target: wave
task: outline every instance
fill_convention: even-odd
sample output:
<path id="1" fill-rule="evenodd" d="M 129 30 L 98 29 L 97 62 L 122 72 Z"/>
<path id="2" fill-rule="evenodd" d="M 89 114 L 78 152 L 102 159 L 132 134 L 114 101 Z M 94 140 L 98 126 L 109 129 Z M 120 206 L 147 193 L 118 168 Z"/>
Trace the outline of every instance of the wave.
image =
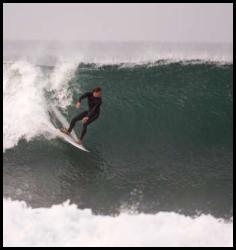
<path id="1" fill-rule="evenodd" d="M 232 220 L 226 222 L 219 218 L 232 218 L 232 172 L 233 78 L 232 54 L 230 49 L 212 46 L 208 49 L 182 46 L 172 49 L 165 47 L 145 46 L 137 44 L 132 48 L 128 45 L 115 46 L 106 44 L 101 46 L 74 46 L 68 52 L 59 46 L 46 50 L 44 46 L 40 50 L 34 50 L 39 46 L 24 47 L 20 50 L 10 50 L 13 54 L 5 54 L 3 69 L 3 139 L 4 161 L 4 197 L 10 197 L 16 201 L 4 199 L 4 245 L 9 246 L 69 246 L 124 246 L 232 246 Z M 55 139 L 56 135 L 50 114 L 51 107 L 56 108 L 68 122 L 77 113 L 73 105 L 80 95 L 98 85 L 102 86 L 104 99 L 100 118 L 86 136 L 86 141 L 91 149 L 92 154 L 84 155 Z M 136 207 L 134 215 L 119 209 L 123 204 Z M 81 207 L 66 203 L 46 208 L 54 204 L 59 204 L 68 198 Z M 94 215 L 91 211 L 105 215 Z M 37 55 L 31 54 L 32 51 L 37 51 Z M 74 129 L 78 135 L 79 127 Z M 119 216 L 110 216 L 118 212 Z M 86 108 L 83 102 L 82 109 Z"/>
<path id="2" fill-rule="evenodd" d="M 132 214 L 125 212 L 116 217 L 95 215 L 88 209 L 82 210 L 77 208 L 76 205 L 70 205 L 69 202 L 59 205 L 55 205 L 50 208 L 43 208 L 33 209 L 29 207 L 23 202 L 7 200 L 3 200 L 3 245 L 6 247 L 57 247 L 75 246 L 86 247 L 122 247 L 126 246 L 133 247 L 233 247 L 233 226 L 232 221 L 226 222 L 220 219 L 216 219 L 210 215 L 203 215 L 193 218 L 174 213 L 162 212 L 153 215 L 147 214 Z"/>
<path id="3" fill-rule="evenodd" d="M 11 63 L 4 63 L 3 68 L 4 75 L 3 82 L 3 124 L 4 150 L 15 146 L 22 137 L 28 140 L 40 135 L 46 135 L 54 129 L 48 112 L 51 104 L 57 107 L 68 117 L 68 108 L 72 106 L 81 92 L 93 87 L 96 82 L 96 77 L 100 77 L 107 94 L 106 99 L 110 106 L 106 108 L 105 114 L 109 114 L 115 109 L 120 115 L 120 121 L 125 118 L 122 113 L 124 107 L 129 108 L 132 115 L 132 122 L 136 121 L 145 128 L 145 123 L 138 121 L 140 117 L 145 117 L 155 113 L 152 122 L 147 125 L 153 130 L 159 128 L 159 131 L 176 137 L 178 135 L 183 140 L 187 137 L 192 140 L 204 139 L 207 132 L 211 139 L 217 134 L 229 139 L 232 128 L 232 65 L 207 64 L 202 62 L 186 64 L 178 63 L 159 63 L 151 67 L 147 64 L 131 67 L 116 65 L 106 65 L 98 67 L 91 64 L 79 64 L 75 62 L 59 63 L 53 67 L 37 66 L 25 61 L 18 61 Z M 202 131 L 201 122 L 205 122 L 206 132 Z M 104 122 L 112 126 L 111 121 L 105 120 L 109 117 L 104 117 Z M 119 103 L 119 96 L 122 96 L 123 103 Z M 221 130 L 224 122 L 224 134 Z M 84 78 L 89 74 L 89 79 Z M 89 87 L 91 81 L 93 86 Z M 134 115 L 138 112 L 140 116 Z M 117 128 L 115 123 L 113 129 Z M 182 131 L 181 126 L 186 129 Z M 88 82 L 83 84 L 83 80 Z"/>
<path id="4" fill-rule="evenodd" d="M 27 61 L 20 61 L 3 64 L 4 76 L 3 95 L 3 126 L 4 172 L 6 176 L 4 196 L 27 201 L 28 204 L 38 207 L 47 206 L 69 199 L 79 205 L 81 199 L 76 192 L 67 193 L 76 185 L 83 200 L 84 207 L 88 207 L 99 213 L 111 214 L 123 203 L 131 204 L 129 194 L 136 189 L 143 193 L 138 210 L 139 212 L 154 213 L 161 211 L 181 212 L 186 215 L 194 215 L 197 211 L 217 217 L 232 218 L 232 174 L 233 152 L 232 148 L 233 114 L 232 110 L 233 96 L 233 64 L 220 65 L 213 63 L 164 63 L 150 66 L 146 64 L 129 67 L 125 65 L 107 65 L 81 64 L 77 61 L 61 62 L 53 66 L 37 66 Z M 92 154 L 84 155 L 56 139 L 55 129 L 49 112 L 51 105 L 59 110 L 68 122 L 78 112 L 73 105 L 81 94 L 97 85 L 103 88 L 103 101 L 100 118 L 88 128 L 85 145 Z M 15 173 L 21 173 L 23 179 L 32 185 L 26 193 L 17 191 L 21 185 L 21 180 Z M 46 193 L 41 189 L 42 179 L 38 171 L 44 176 L 46 174 L 51 185 Z M 104 193 L 103 187 L 106 191 L 106 202 L 101 202 L 100 194 Z M 79 135 L 81 125 L 77 125 L 74 131 Z M 59 164 L 61 170 L 55 173 L 55 164 Z M 66 179 L 62 182 L 58 174 L 62 174 Z M 82 111 L 87 108 L 85 101 L 81 107 Z M 38 181 L 32 183 L 32 174 Z M 114 200 L 114 192 L 120 195 Z M 93 182 L 84 182 L 84 178 Z M 15 181 L 8 182 L 8 177 Z M 10 189 L 8 183 L 13 183 Z"/>

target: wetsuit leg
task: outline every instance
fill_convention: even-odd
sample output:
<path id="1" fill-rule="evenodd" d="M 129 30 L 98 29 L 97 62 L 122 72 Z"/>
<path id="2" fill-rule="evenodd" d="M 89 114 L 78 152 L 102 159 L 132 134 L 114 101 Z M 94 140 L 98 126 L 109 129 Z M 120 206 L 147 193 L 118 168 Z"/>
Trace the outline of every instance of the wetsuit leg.
<path id="1" fill-rule="evenodd" d="M 85 111 L 79 114 L 73 118 L 70 124 L 70 126 L 68 130 L 68 131 L 70 134 L 75 125 L 77 121 L 79 121 L 83 119 L 88 113 L 88 111 Z"/>
<path id="2" fill-rule="evenodd" d="M 83 124 L 83 127 L 81 133 L 80 140 L 82 140 L 85 135 L 87 131 L 87 126 L 97 119 L 99 115 L 95 115 L 91 117 L 87 120 L 87 122 Z"/>

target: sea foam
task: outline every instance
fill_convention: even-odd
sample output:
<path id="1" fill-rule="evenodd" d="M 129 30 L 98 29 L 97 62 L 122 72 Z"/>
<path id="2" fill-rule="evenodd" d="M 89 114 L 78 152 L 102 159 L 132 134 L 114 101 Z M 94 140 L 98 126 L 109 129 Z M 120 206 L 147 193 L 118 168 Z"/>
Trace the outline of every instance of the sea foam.
<path id="1" fill-rule="evenodd" d="M 144 246 L 149 247 L 153 246 L 176 247 L 231 247 L 233 244 L 233 223 L 214 218 L 210 215 L 203 215 L 193 218 L 182 215 L 172 212 L 160 212 L 156 214 L 136 214 L 122 213 L 116 217 L 111 216 L 93 215 L 90 209 L 81 210 L 68 202 L 59 205 L 55 205 L 50 208 L 41 208 L 33 209 L 27 206 L 24 202 L 14 201 L 3 199 L 3 245 L 10 247 L 30 246 L 35 247 L 48 246 L 58 246 L 100 247 L 104 246 L 117 247 L 121 247 L 125 246 L 134 247 Z"/>

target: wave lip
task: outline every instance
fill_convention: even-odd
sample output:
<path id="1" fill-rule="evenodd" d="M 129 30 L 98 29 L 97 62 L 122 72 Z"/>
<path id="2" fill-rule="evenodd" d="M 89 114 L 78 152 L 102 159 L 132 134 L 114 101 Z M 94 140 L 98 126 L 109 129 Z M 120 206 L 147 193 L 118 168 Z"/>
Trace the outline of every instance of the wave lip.
<path id="1" fill-rule="evenodd" d="M 97 42 L 91 43 L 92 42 L 62 43 L 51 43 L 51 44 L 36 42 L 22 42 L 4 41 L 4 61 L 9 60 L 18 60 L 23 58 L 27 58 L 35 64 L 40 63 L 48 65 L 55 65 L 58 59 L 69 60 L 74 60 L 78 62 L 101 64 L 117 64 L 128 63 L 141 64 L 152 63 L 157 61 L 164 60 L 175 62 L 184 61 L 198 60 L 210 62 L 231 63 L 233 62 L 233 48 L 231 44 L 177 43 L 138 42 L 106 42 L 102 43 Z"/>
<path id="2" fill-rule="evenodd" d="M 27 207 L 24 202 L 14 201 L 3 199 L 3 237 L 5 246 L 28 246 L 48 246 L 58 246 L 103 247 L 101 246 L 120 247 L 124 246 L 135 247 L 144 246 L 149 247 L 153 246 L 178 247 L 228 247 L 233 246 L 233 227 L 232 222 L 225 222 L 210 215 L 203 215 L 194 218 L 188 217 L 172 212 L 160 212 L 156 214 L 133 214 L 123 213 L 116 217 L 93 215 L 90 209 L 83 210 L 79 209 L 74 205 L 70 205 L 69 202 L 49 208 L 40 208 L 34 209 Z"/>

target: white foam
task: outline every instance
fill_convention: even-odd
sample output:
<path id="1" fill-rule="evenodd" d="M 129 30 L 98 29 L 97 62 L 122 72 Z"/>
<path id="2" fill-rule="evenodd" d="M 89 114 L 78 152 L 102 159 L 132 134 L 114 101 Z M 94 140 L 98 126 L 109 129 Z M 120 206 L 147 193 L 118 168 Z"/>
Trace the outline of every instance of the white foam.
<path id="1" fill-rule="evenodd" d="M 60 60 L 60 61 L 54 68 L 54 69 L 49 77 L 48 82 L 48 86 L 47 90 L 54 91 L 54 96 L 56 100 L 56 104 L 60 106 L 60 108 L 65 109 L 72 101 L 72 93 L 69 89 L 69 84 L 68 86 L 69 81 L 74 75 L 76 68 L 77 70 L 78 64 L 74 61 L 73 60 L 69 62 L 64 61 L 64 62 Z"/>
<path id="2" fill-rule="evenodd" d="M 10 63 L 4 63 L 3 68 L 3 147 L 4 151 L 15 146 L 21 138 L 28 140 L 40 135 L 47 135 L 53 131 L 53 127 L 48 114 L 48 102 L 45 91 L 53 91 L 55 101 L 55 105 L 60 103 L 60 107 L 65 107 L 71 103 L 72 99 L 68 84 L 69 80 L 73 75 L 77 65 L 73 63 L 63 63 L 59 62 L 51 73 L 47 76 L 43 74 L 41 69 L 26 61 L 17 61 Z"/>
<path id="3" fill-rule="evenodd" d="M 78 246 L 82 247 L 86 246 L 97 247 L 105 246 L 118 247 L 124 246 L 135 247 L 142 246 L 189 247 L 229 247 L 233 245 L 233 225 L 232 221 L 227 223 L 222 220 L 217 219 L 209 215 L 202 215 L 196 218 L 192 218 L 172 212 L 161 212 L 154 215 L 148 214 L 133 214 L 123 213 L 116 217 L 107 216 L 93 215 L 89 209 L 82 210 L 73 205 L 69 205 L 68 202 L 60 205 L 56 205 L 50 208 L 40 208 L 34 209 L 27 207 L 24 202 L 12 201 L 3 199 L 3 245 L 11 247 L 28 246 L 36 247 L 45 246 Z"/>

